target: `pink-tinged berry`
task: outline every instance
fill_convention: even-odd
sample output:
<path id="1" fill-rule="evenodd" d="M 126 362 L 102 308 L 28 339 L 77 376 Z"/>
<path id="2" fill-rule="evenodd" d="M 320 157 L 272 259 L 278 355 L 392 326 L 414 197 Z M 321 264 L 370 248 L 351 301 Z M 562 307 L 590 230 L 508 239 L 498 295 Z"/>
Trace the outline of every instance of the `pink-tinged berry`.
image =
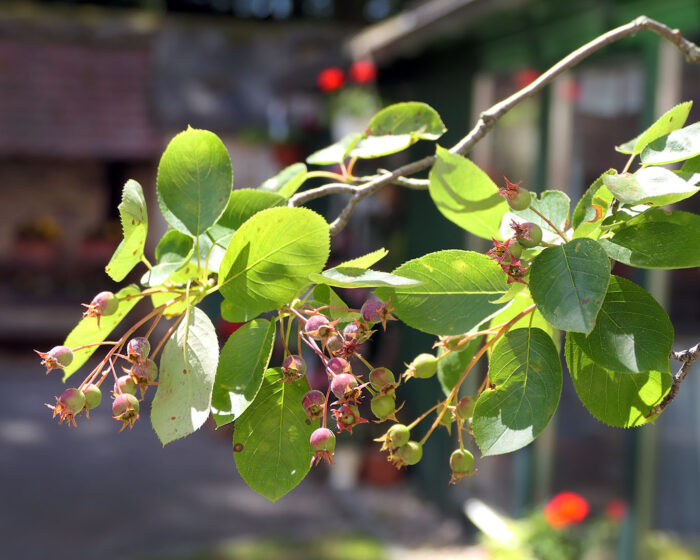
<path id="1" fill-rule="evenodd" d="M 72 363 L 74 355 L 71 349 L 66 346 L 56 346 L 45 353 L 35 350 L 34 351 L 39 355 L 42 360 L 41 364 L 46 366 L 46 374 L 47 374 L 54 369 L 63 369 Z"/>
<path id="2" fill-rule="evenodd" d="M 325 404 L 325 396 L 321 391 L 313 390 L 305 394 L 302 400 L 302 405 L 310 421 L 322 417 Z"/>
<path id="3" fill-rule="evenodd" d="M 348 361 L 342 358 L 337 357 L 330 359 L 326 365 L 328 371 L 333 375 L 339 375 L 343 373 L 348 373 L 352 370 Z"/>
<path id="4" fill-rule="evenodd" d="M 109 291 L 104 291 L 97 294 L 93 299 L 90 304 L 83 304 L 86 309 L 82 316 L 87 317 L 96 317 L 98 326 L 102 316 L 109 316 L 115 313 L 118 308 L 119 302 L 115 294 Z"/>
<path id="5" fill-rule="evenodd" d="M 150 344 L 147 338 L 143 337 L 135 337 L 128 342 L 127 349 L 127 356 L 129 360 L 135 363 L 143 362 L 148 359 L 148 356 L 150 352 Z"/>
<path id="6" fill-rule="evenodd" d="M 437 371 L 437 359 L 434 355 L 423 353 L 415 357 L 412 362 L 408 364 L 406 372 L 403 375 L 405 379 L 409 379 L 412 377 L 420 378 L 424 379 L 432 377 Z"/>
<path id="7" fill-rule="evenodd" d="M 381 367 L 372 370 L 369 375 L 369 382 L 374 389 L 384 394 L 392 394 L 397 386 L 395 377 L 392 371 L 387 368 Z"/>
<path id="8" fill-rule="evenodd" d="M 457 417 L 462 420 L 466 420 L 472 418 L 474 410 L 476 403 L 476 399 L 468 397 L 462 397 L 458 402 L 455 408 L 455 412 Z"/>
<path id="9" fill-rule="evenodd" d="M 311 316 L 306 322 L 304 329 L 305 333 L 315 339 L 320 340 L 324 340 L 330 333 L 332 326 L 328 318 L 321 314 L 317 314 Z"/>
<path id="10" fill-rule="evenodd" d="M 354 321 L 346 325 L 343 331 L 343 334 L 346 340 L 352 339 L 359 345 L 365 342 L 370 338 L 374 331 L 368 328 L 367 324 L 354 319 Z"/>
<path id="11" fill-rule="evenodd" d="M 395 413 L 396 409 L 396 401 L 394 396 L 390 395 L 377 395 L 371 399 L 371 408 L 372 412 L 380 421 L 384 421 L 388 419 L 392 419 L 396 421 Z"/>
<path id="12" fill-rule="evenodd" d="M 298 355 L 290 355 L 283 361 L 282 366 L 283 380 L 286 382 L 293 382 L 305 375 L 307 368 L 306 364 L 302 357 Z"/>
<path id="13" fill-rule="evenodd" d="M 113 391 L 115 395 L 124 394 L 128 394 L 135 395 L 137 389 L 137 385 L 133 378 L 129 375 L 125 375 L 119 377 L 114 384 Z"/>
<path id="14" fill-rule="evenodd" d="M 419 442 L 413 441 L 408 441 L 405 445 L 400 447 L 394 452 L 390 458 L 390 461 L 398 468 L 417 464 L 422 458 L 422 446 Z"/>
<path id="15" fill-rule="evenodd" d="M 122 421 L 120 432 L 128 425 L 130 429 L 132 428 L 134 423 L 139 419 L 139 411 L 140 407 L 138 399 L 134 395 L 127 393 L 123 393 L 118 395 L 117 395 L 112 405 L 113 418 L 118 421 Z"/>
<path id="16" fill-rule="evenodd" d="M 85 398 L 85 405 L 86 415 L 90 416 L 88 411 L 97 407 L 101 403 L 102 397 L 101 391 L 97 385 L 93 384 L 88 384 L 83 390 Z"/>
<path id="17" fill-rule="evenodd" d="M 410 431 L 408 427 L 402 424 L 395 424 L 386 432 L 385 438 L 386 448 L 395 449 L 406 445 L 410 439 Z"/>
<path id="18" fill-rule="evenodd" d="M 130 375 L 136 382 L 140 389 L 143 398 L 149 385 L 157 385 L 156 380 L 158 376 L 158 368 L 153 360 L 146 358 L 144 361 L 135 363 L 129 371 Z"/>
<path id="19" fill-rule="evenodd" d="M 473 474 L 474 458 L 470 451 L 463 449 L 458 449 L 453 451 L 450 457 L 449 463 L 452 471 L 452 475 L 450 480 L 450 484 L 454 484 L 463 478 L 472 474 Z"/>
<path id="20" fill-rule="evenodd" d="M 528 267 L 523 264 L 520 260 L 514 259 L 508 264 L 502 264 L 501 267 L 508 277 L 507 280 L 507 284 L 514 283 L 519 283 L 526 284 L 524 278 L 528 271 Z"/>
<path id="21" fill-rule="evenodd" d="M 381 322 L 384 330 L 386 330 L 386 322 L 389 320 L 396 320 L 391 313 L 393 309 L 389 302 L 384 302 L 377 299 L 370 299 L 365 301 L 361 308 L 361 315 L 364 321 L 368 323 L 372 323 Z"/>
<path id="22" fill-rule="evenodd" d="M 322 460 L 326 460 L 329 464 L 334 464 L 333 456 L 336 442 L 335 434 L 330 430 L 326 428 L 318 428 L 310 435 L 310 445 L 315 454 L 310 464 L 318 463 Z"/>
<path id="23" fill-rule="evenodd" d="M 359 386 L 357 379 L 351 373 L 341 373 L 341 374 L 334 376 L 331 382 L 330 388 L 334 395 L 340 400 L 357 400 L 358 396 L 354 390 Z"/>
<path id="24" fill-rule="evenodd" d="M 70 425 L 77 426 L 75 420 L 75 416 L 79 414 L 85 407 L 85 396 L 83 392 L 76 388 L 69 388 L 64 391 L 60 397 L 56 397 L 56 404 L 53 406 L 47 404 L 46 406 L 53 410 L 53 417 L 59 414 L 59 425 L 65 421 Z"/>
<path id="25" fill-rule="evenodd" d="M 339 431 L 348 430 L 352 435 L 352 428 L 358 424 L 365 423 L 369 421 L 361 417 L 358 407 L 349 403 L 344 403 L 336 410 L 332 410 L 336 419 L 337 425 Z"/>
<path id="26" fill-rule="evenodd" d="M 519 223 L 514 220 L 511 220 L 510 228 L 514 230 L 514 235 L 520 245 L 525 248 L 531 248 L 540 244 L 542 240 L 542 229 L 537 224 L 530 222 Z"/>
<path id="27" fill-rule="evenodd" d="M 326 338 L 325 342 L 325 346 L 333 355 L 337 355 L 341 353 L 343 349 L 344 345 L 344 341 L 339 334 L 335 333 L 335 332 Z"/>

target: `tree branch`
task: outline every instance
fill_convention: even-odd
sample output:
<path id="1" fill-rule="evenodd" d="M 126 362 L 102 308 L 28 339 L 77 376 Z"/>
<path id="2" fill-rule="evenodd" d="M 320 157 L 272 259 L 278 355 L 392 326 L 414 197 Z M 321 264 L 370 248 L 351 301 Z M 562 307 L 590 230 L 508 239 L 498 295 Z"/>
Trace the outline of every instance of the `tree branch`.
<path id="1" fill-rule="evenodd" d="M 641 31 L 650 30 L 675 45 L 689 63 L 700 63 L 700 47 L 683 37 L 678 29 L 672 29 L 661 23 L 645 16 L 640 16 L 631 22 L 614 29 L 590 41 L 561 60 L 527 86 L 483 112 L 472 130 L 450 149 L 451 153 L 463 155 L 470 151 L 495 125 L 505 114 L 522 101 L 536 94 L 557 77 L 602 48 L 625 37 L 633 35 Z M 358 203 L 388 184 L 398 184 L 412 188 L 426 188 L 426 180 L 413 180 L 406 177 L 432 166 L 436 160 L 436 156 L 429 156 L 415 162 L 404 165 L 392 171 L 384 171 L 357 187 L 346 186 L 348 190 L 341 190 L 338 184 L 327 185 L 299 193 L 290 198 L 288 206 L 297 206 L 309 200 L 341 192 L 353 195 L 338 216 L 331 224 L 331 235 L 336 235 L 344 228 Z"/>
<path id="2" fill-rule="evenodd" d="M 668 393 L 660 403 L 653 408 L 647 417 L 660 414 L 678 394 L 680 385 L 685 378 L 695 360 L 700 356 L 700 343 L 684 351 L 671 352 L 670 358 L 683 363 L 677 373 L 673 376 L 673 380 L 671 388 Z"/>

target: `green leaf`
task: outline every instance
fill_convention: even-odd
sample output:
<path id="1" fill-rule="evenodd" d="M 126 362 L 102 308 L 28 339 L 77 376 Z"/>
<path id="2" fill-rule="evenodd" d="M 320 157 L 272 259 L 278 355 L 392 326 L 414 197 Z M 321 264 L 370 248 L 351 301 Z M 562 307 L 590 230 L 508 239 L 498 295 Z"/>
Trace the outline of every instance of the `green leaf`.
<path id="1" fill-rule="evenodd" d="M 389 253 L 385 248 L 381 248 L 365 255 L 344 262 L 334 268 L 353 267 L 367 269 L 375 264 Z"/>
<path id="2" fill-rule="evenodd" d="M 275 335 L 275 323 L 261 318 L 244 324 L 229 337 L 221 351 L 212 396 L 212 414 L 218 427 L 226 424 L 241 416 L 255 398 L 261 386 L 264 373 L 268 366 L 272 352 Z"/>
<path id="3" fill-rule="evenodd" d="M 338 164 L 344 161 L 348 156 L 350 152 L 355 146 L 362 135 L 359 133 L 353 133 L 346 136 L 339 141 L 327 147 L 313 153 L 307 157 L 306 162 L 315 165 L 329 165 Z"/>
<path id="4" fill-rule="evenodd" d="M 584 223 L 596 224 L 602 221 L 613 200 L 612 194 L 604 185 L 603 180 L 607 175 L 616 174 L 616 170 L 609 169 L 596 179 L 586 191 L 578 203 L 572 215 L 572 225 L 574 230 L 578 230 Z M 582 235 L 577 236 L 582 238 Z"/>
<path id="5" fill-rule="evenodd" d="M 691 213 L 679 211 L 668 212 L 660 208 L 653 208 L 627 221 L 616 229 L 613 236 L 608 239 L 601 239 L 600 243 L 610 258 L 624 264 L 640 268 L 663 269 L 690 268 L 700 266 L 700 216 Z"/>
<path id="6" fill-rule="evenodd" d="M 700 156 L 697 156 L 684 162 L 682 168 L 676 172 L 682 178 L 692 185 L 697 185 L 700 181 Z"/>
<path id="7" fill-rule="evenodd" d="M 370 122 L 365 132 L 350 152 L 350 156 L 366 159 L 379 157 L 401 151 L 415 143 L 420 139 L 437 140 L 446 130 L 444 125 L 438 113 L 427 104 L 419 102 L 406 102 L 388 106 L 377 113 Z"/>
<path id="8" fill-rule="evenodd" d="M 177 230 L 196 236 L 204 232 L 217 221 L 226 207 L 232 187 L 233 177 L 230 159 L 223 143 L 214 133 L 204 130 L 189 128 L 174 137 L 168 145 L 159 163 L 157 178 L 157 187 L 160 204 L 168 210 L 164 215 L 169 224 Z"/>
<path id="9" fill-rule="evenodd" d="M 486 239 L 502 239 L 499 229 L 503 215 L 508 211 L 508 206 L 504 198 L 499 194 L 499 189 L 486 173 L 470 160 L 461 156 L 452 154 L 444 148 L 437 146 L 437 159 L 429 174 L 429 191 L 432 199 L 438 209 L 445 217 L 470 233 Z"/>
<path id="10" fill-rule="evenodd" d="M 595 328 L 588 336 L 578 333 L 572 333 L 572 339 L 587 355 L 599 365 L 607 369 L 635 373 L 653 370 L 670 373 L 669 355 L 674 341 L 674 331 L 670 319 L 664 310 L 649 293 L 629 280 L 615 276 L 611 276 L 607 292 L 597 319 Z"/>
<path id="11" fill-rule="evenodd" d="M 476 353 L 483 341 L 483 337 L 475 337 L 462 345 L 459 350 L 451 352 L 438 362 L 437 377 L 445 396 L 449 396 L 454 387 Z M 442 349 L 440 355 L 444 354 L 446 350 Z"/>
<path id="12" fill-rule="evenodd" d="M 154 308 L 157 308 L 172 301 L 164 310 L 164 317 L 171 318 L 181 315 L 186 311 L 187 303 L 185 296 L 184 290 L 181 292 L 175 293 L 171 292 L 165 293 L 156 293 L 151 296 L 151 301 Z M 190 294 L 189 301 L 189 306 L 196 305 L 201 300 L 200 296 L 196 294 Z M 175 301 L 179 296 L 183 296 L 179 300 Z"/>
<path id="13" fill-rule="evenodd" d="M 489 365 L 489 379 L 491 386 L 478 397 L 473 416 L 472 428 L 476 441 L 484 456 L 508 453 L 528 445 L 544 430 L 557 408 L 562 388 L 562 371 L 558 353 L 550 337 L 540 329 L 517 329 L 509 332 L 495 346 Z"/>
<path id="14" fill-rule="evenodd" d="M 266 180 L 257 188 L 262 191 L 276 193 L 286 198 L 291 197 L 305 181 L 307 174 L 307 167 L 302 163 L 296 163 L 287 167 L 275 176 Z"/>
<path id="15" fill-rule="evenodd" d="M 308 275 L 321 272 L 329 255 L 330 243 L 329 226 L 323 217 L 308 209 L 283 207 L 269 209 L 259 212 L 243 224 L 233 236 L 220 268 L 220 291 L 235 312 L 227 314 L 230 321 L 247 321 L 261 313 L 275 309 L 293 300 L 301 290 L 310 284 Z"/>
<path id="16" fill-rule="evenodd" d="M 313 299 L 311 303 L 315 308 L 327 306 L 332 306 L 320 311 L 331 320 L 351 321 L 354 319 L 360 319 L 361 315 L 356 312 L 345 311 L 344 309 L 348 309 L 348 305 L 326 284 L 319 284 L 314 287 L 312 295 Z"/>
<path id="17" fill-rule="evenodd" d="M 193 255 L 194 247 L 194 242 L 192 237 L 175 230 L 168 230 L 161 239 L 156 247 L 155 254 L 158 264 L 144 274 L 140 282 L 146 286 L 156 286 L 168 280 L 175 272 L 188 264 Z"/>
<path id="18" fill-rule="evenodd" d="M 301 405 L 302 398 L 309 389 L 304 379 L 293 383 L 282 382 L 283 377 L 280 368 L 266 371 L 261 389 L 254 401 L 236 422 L 233 441 L 236 451 L 234 455 L 239 473 L 251 488 L 271 501 L 276 501 L 298 485 L 308 472 L 313 454 L 309 441 L 311 434 L 318 426 L 318 421 L 307 423 L 307 417 Z"/>
<path id="19" fill-rule="evenodd" d="M 390 289 L 382 288 L 376 290 L 377 296 L 386 301 L 391 297 L 391 304 L 395 306 L 394 313 L 410 327 L 435 335 L 449 335 L 465 333 L 501 309 L 502 305 L 490 303 L 507 292 L 506 276 L 497 264 L 484 255 L 469 251 L 446 250 L 429 254 L 407 262 L 397 268 L 393 273 L 422 281 L 421 285 Z"/>
<path id="20" fill-rule="evenodd" d="M 119 302 L 117 310 L 114 314 L 100 317 L 99 324 L 96 317 L 83 317 L 68 335 L 63 344 L 71 348 L 85 345 L 98 343 L 104 341 L 111 332 L 124 318 L 140 299 L 136 297 L 140 292 L 139 288 L 133 284 L 123 288 L 115 294 Z M 73 360 L 69 366 L 63 369 L 63 378 L 64 382 L 76 371 L 80 368 L 99 347 L 97 345 L 75 351 Z"/>
<path id="21" fill-rule="evenodd" d="M 212 391 L 216 374 L 219 354 L 218 341 L 214 327 L 207 315 L 197 307 L 192 307 L 187 322 L 183 321 L 167 341 L 160 362 L 159 383 L 151 408 L 151 423 L 163 445 L 191 434 L 204 424 L 209 415 Z"/>
<path id="22" fill-rule="evenodd" d="M 641 161 L 646 165 L 655 165 L 671 163 L 688 159 L 700 154 L 700 121 L 679 130 L 674 131 L 655 140 L 645 147 L 640 156 Z"/>
<path id="23" fill-rule="evenodd" d="M 511 286 L 522 286 L 523 290 L 517 292 L 513 298 L 511 303 L 498 313 L 491 318 L 489 325 L 492 328 L 507 322 L 514 318 L 528 307 L 532 305 L 534 301 L 527 287 L 522 284 L 511 284 Z M 557 348 L 560 349 L 560 331 L 548 323 L 537 308 L 535 310 L 519 320 L 512 325 L 511 329 L 524 328 L 537 328 L 547 333 L 551 338 Z M 488 336 L 489 341 L 493 336 Z"/>
<path id="24" fill-rule="evenodd" d="M 662 167 L 645 167 L 633 174 L 609 175 L 604 177 L 605 184 L 615 197 L 625 204 L 651 204 L 659 206 L 671 204 L 690 197 L 700 189 L 684 180 L 675 173 Z"/>
<path id="25" fill-rule="evenodd" d="M 286 204 L 286 199 L 281 195 L 277 193 L 267 192 L 250 189 L 238 189 L 231 192 L 227 205 L 222 215 L 213 228 L 221 228 L 216 230 L 216 235 L 219 236 L 225 233 L 233 233 L 241 227 L 241 225 L 257 213 L 263 210 L 274 207 L 283 206 Z"/>
<path id="26" fill-rule="evenodd" d="M 133 180 L 128 180 L 124 186 L 122 194 L 122 200 L 118 207 L 123 233 L 123 238 L 105 269 L 106 273 L 115 281 L 122 281 L 133 268 L 142 259 L 148 228 L 148 218 L 146 204 L 141 185 Z"/>
<path id="27" fill-rule="evenodd" d="M 549 191 L 542 192 L 539 198 L 535 193 L 531 193 L 531 206 L 545 216 L 559 231 L 564 232 L 568 228 L 569 222 L 570 200 L 566 194 L 560 191 Z M 510 224 L 512 219 L 520 223 L 524 221 L 536 223 L 543 229 L 543 242 L 559 242 L 562 238 L 555 232 L 554 228 L 529 208 L 522 211 L 511 211 L 504 216 L 501 223 L 500 233 L 503 239 L 511 237 L 513 233 Z"/>
<path id="28" fill-rule="evenodd" d="M 530 270 L 530 291 L 539 311 L 548 323 L 560 330 L 589 333 L 594 328 L 597 315 L 606 292 L 610 276 L 610 263 L 600 244 L 593 240 L 584 238 L 574 240 L 562 245 L 545 249 L 533 260 Z"/>
<path id="29" fill-rule="evenodd" d="M 693 103 L 689 101 L 675 106 L 664 114 L 659 119 L 640 135 L 624 144 L 616 147 L 616 151 L 627 154 L 639 154 L 650 143 L 658 138 L 682 127 L 686 121 Z"/>
<path id="30" fill-rule="evenodd" d="M 422 283 L 419 281 L 389 273 L 356 267 L 351 267 L 343 266 L 328 269 L 319 274 L 313 274 L 309 275 L 310 280 L 316 283 L 323 283 L 334 287 L 347 288 L 377 287 L 382 286 L 396 287 L 416 285 Z"/>
<path id="31" fill-rule="evenodd" d="M 572 378 L 575 389 L 582 403 L 595 418 L 609 425 L 626 428 L 646 424 L 654 419 L 647 418 L 654 406 L 660 402 L 670 389 L 672 378 L 671 374 L 652 371 L 641 373 L 628 373 L 608 370 L 593 362 L 576 343 L 571 335 L 567 333 L 565 349 L 566 362 Z"/>

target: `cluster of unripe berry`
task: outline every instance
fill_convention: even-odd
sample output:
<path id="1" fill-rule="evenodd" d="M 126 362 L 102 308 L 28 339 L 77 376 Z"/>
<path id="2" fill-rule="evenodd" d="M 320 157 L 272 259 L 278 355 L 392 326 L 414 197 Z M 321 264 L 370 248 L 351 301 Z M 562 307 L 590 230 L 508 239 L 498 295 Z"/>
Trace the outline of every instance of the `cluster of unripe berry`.
<path id="1" fill-rule="evenodd" d="M 396 390 L 401 382 L 412 378 L 425 379 L 433 377 L 437 372 L 438 358 L 431 354 L 423 353 L 415 357 L 398 380 L 392 371 L 384 367 L 372 368 L 357 351 L 358 346 L 367 341 L 373 334 L 372 326 L 380 322 L 385 326 L 387 321 L 393 319 L 389 302 L 371 299 L 364 303 L 360 311 L 361 318 L 348 323 L 342 331 L 336 328 L 337 321 L 332 321 L 316 310 L 309 310 L 309 317 L 298 314 L 301 326 L 300 337 L 322 360 L 328 377 L 329 385 L 326 394 L 318 390 L 311 390 L 304 395 L 301 403 L 309 420 L 322 418 L 322 426 L 311 433 L 310 444 L 314 454 L 312 464 L 325 460 L 332 464 L 337 435 L 326 424 L 328 410 L 333 413 L 339 433 L 345 430 L 351 433 L 355 425 L 368 422 L 360 414 L 359 406 L 366 393 L 371 397 L 370 408 L 378 423 L 391 420 L 395 423 L 377 440 L 383 443 L 382 450 L 388 452 L 388 460 L 398 468 L 417 464 L 423 456 L 423 442 L 411 440 L 411 429 L 420 419 L 408 426 L 397 420 Z M 474 458 L 461 444 L 449 461 L 453 471 L 452 482 L 472 473 Z M 290 355 L 283 362 L 282 369 L 285 381 L 295 381 L 306 373 L 306 364 L 300 355 Z M 361 376 L 353 373 L 349 360 L 355 354 L 369 369 L 366 383 L 361 381 Z M 456 407 L 446 406 L 443 423 L 448 426 L 454 421 Z M 461 431 L 464 421 L 463 417 L 458 423 Z M 329 402 L 331 395 L 336 398 L 333 404 Z"/>
<path id="2" fill-rule="evenodd" d="M 532 222 L 519 222 L 512 220 L 510 226 L 514 232 L 514 236 L 501 243 L 493 238 L 494 248 L 487 252 L 501 267 L 508 277 L 507 283 L 526 283 L 524 279 L 528 271 L 528 265 L 520 259 L 524 249 L 536 247 L 542 243 L 543 232 L 540 226 Z M 499 191 L 513 210 L 520 211 L 528 209 L 531 204 L 531 196 L 528 190 L 519 186 L 521 182 L 512 183 L 505 177 L 506 186 Z"/>
<path id="3" fill-rule="evenodd" d="M 125 356 L 116 352 L 123 346 L 119 342 L 113 343 L 113 349 L 103 363 L 108 364 L 104 371 L 99 366 L 88 375 L 78 388 L 67 388 L 57 399 L 54 405 L 47 405 L 53 412 L 53 416 L 59 416 L 59 423 L 65 422 L 69 425 L 76 425 L 76 417 L 83 413 L 89 418 L 89 411 L 97 407 L 101 403 L 102 397 L 100 386 L 111 371 L 114 377 L 112 412 L 114 419 L 122 422 L 121 430 L 127 425 L 131 428 L 139 416 L 140 405 L 136 393 L 140 388 L 142 400 L 149 385 L 155 385 L 158 374 L 158 369 L 154 361 L 149 358 L 150 344 L 146 337 L 134 337 L 127 343 Z M 84 347 L 72 348 L 61 345 L 53 348 L 47 352 L 34 351 L 41 357 L 47 373 L 55 369 L 64 369 L 73 362 L 74 352 Z M 101 292 L 88 304 L 83 304 L 87 308 L 84 317 L 95 317 L 99 323 L 100 317 L 114 314 L 118 307 L 118 300 L 112 292 Z M 124 375 L 116 376 L 115 359 L 123 359 L 128 363 L 128 367 L 123 367 Z"/>

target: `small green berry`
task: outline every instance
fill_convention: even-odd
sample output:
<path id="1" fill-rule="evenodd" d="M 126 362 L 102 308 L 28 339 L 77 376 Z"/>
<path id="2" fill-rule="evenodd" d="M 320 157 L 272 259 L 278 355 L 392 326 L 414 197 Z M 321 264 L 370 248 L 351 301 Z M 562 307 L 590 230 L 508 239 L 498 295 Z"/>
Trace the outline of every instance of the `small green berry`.
<path id="1" fill-rule="evenodd" d="M 407 444 L 410 439 L 410 431 L 408 427 L 402 424 L 395 424 L 390 427 L 386 434 L 386 441 L 389 447 L 398 448 Z"/>
<path id="2" fill-rule="evenodd" d="M 396 453 L 401 462 L 406 465 L 415 465 L 422 459 L 422 446 L 419 442 L 413 441 L 408 441 L 405 445 L 399 448 Z"/>

